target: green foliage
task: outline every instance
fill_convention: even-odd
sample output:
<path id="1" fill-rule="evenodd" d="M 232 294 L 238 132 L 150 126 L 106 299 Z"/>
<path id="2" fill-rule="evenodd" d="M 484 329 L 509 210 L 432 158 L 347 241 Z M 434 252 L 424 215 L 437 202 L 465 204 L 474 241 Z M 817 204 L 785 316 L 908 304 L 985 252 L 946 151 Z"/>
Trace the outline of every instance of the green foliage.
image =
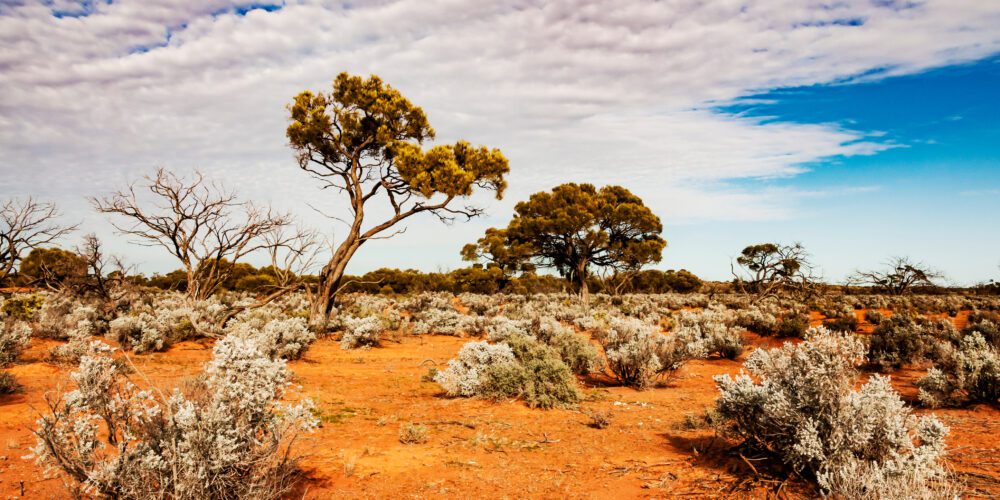
<path id="1" fill-rule="evenodd" d="M 80 256 L 73 252 L 57 248 L 35 248 L 21 261 L 20 274 L 30 282 L 38 285 L 56 287 L 73 280 L 86 279 L 88 272 L 87 262 Z"/>
<path id="2" fill-rule="evenodd" d="M 3 301 L 2 311 L 7 317 L 18 320 L 31 321 L 37 319 L 38 314 L 44 304 L 44 300 L 41 296 L 35 295 L 15 295 Z"/>
<path id="3" fill-rule="evenodd" d="M 549 408 L 578 403 L 581 397 L 576 385 L 576 380 L 571 370 L 560 358 L 556 350 L 527 336 L 518 334 L 510 336 L 504 341 L 514 353 L 516 363 L 502 363 L 491 365 L 485 370 L 480 388 L 480 395 L 485 398 L 497 400 L 512 397 L 522 397 L 530 407 Z"/>
<path id="4" fill-rule="evenodd" d="M 528 260 L 541 267 L 553 268 L 578 288 L 583 289 L 592 267 L 636 271 L 646 264 L 659 261 L 666 243 L 660 236 L 662 229 L 660 221 L 638 197 L 621 186 L 606 186 L 598 190 L 593 185 L 569 183 L 555 187 L 551 192 L 539 192 L 515 206 L 516 215 L 505 229 L 491 229 L 477 244 L 477 249 L 467 247 L 462 251 L 466 257 L 485 256 L 484 260 L 504 262 L 508 268 L 512 267 L 507 261 L 521 262 Z"/>
<path id="5" fill-rule="evenodd" d="M 778 326 L 776 334 L 779 337 L 804 338 L 806 333 L 809 328 L 809 317 L 803 314 L 788 314 L 782 318 Z"/>

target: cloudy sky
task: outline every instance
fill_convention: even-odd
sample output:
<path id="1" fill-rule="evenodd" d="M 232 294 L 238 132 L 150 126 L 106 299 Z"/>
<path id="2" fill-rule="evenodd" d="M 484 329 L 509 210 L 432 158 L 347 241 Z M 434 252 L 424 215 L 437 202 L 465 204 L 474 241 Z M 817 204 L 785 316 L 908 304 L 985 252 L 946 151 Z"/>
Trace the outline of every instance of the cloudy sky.
<path id="1" fill-rule="evenodd" d="M 59 203 L 71 221 L 80 221 L 149 273 L 177 267 L 165 253 L 131 246 L 89 207 L 85 197 L 106 193 L 161 166 L 181 172 L 197 169 L 238 189 L 242 195 L 295 212 L 334 238 L 341 228 L 309 207 L 335 213 L 343 207 L 296 167 L 284 135 L 289 101 L 300 90 L 327 91 L 336 73 L 378 74 L 426 111 L 441 143 L 463 138 L 502 149 L 511 161 L 510 187 L 504 201 L 475 200 L 489 208 L 489 217 L 448 227 L 429 219 L 411 221 L 405 235 L 372 243 L 352 263 L 354 273 L 385 266 L 439 270 L 462 266 L 457 251 L 488 227 L 506 224 L 516 200 L 566 181 L 621 184 L 641 196 L 663 219 L 668 246 L 661 268 L 686 268 L 713 280 L 727 278 L 730 259 L 746 244 L 762 241 L 803 242 L 830 280 L 839 280 L 855 268 L 876 266 L 890 255 L 909 255 L 942 270 L 955 283 L 966 284 L 1000 276 L 1000 56 L 1000 4 L 984 0 L 696 1 L 448 1 L 444 0 L 232 2 L 222 0 L 0 1 L 0 197 L 32 195 Z"/>

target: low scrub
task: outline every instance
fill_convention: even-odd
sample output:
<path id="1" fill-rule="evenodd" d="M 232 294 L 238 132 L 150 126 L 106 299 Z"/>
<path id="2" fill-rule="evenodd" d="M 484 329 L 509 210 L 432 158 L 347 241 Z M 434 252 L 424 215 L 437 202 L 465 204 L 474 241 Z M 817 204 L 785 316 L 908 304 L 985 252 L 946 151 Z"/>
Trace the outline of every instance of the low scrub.
<path id="1" fill-rule="evenodd" d="M 715 406 L 722 420 L 721 429 L 724 434 L 744 439 L 746 443 L 773 453 L 792 469 L 816 480 L 822 490 L 835 496 L 853 496 L 858 480 L 867 485 L 892 482 L 893 487 L 907 486 L 905 497 L 923 497 L 931 486 L 946 475 L 942 461 L 948 429 L 935 416 L 915 417 L 891 386 L 887 377 L 876 375 L 858 389 L 854 389 L 858 373 L 856 368 L 864 359 L 865 345 L 854 336 L 818 328 L 810 331 L 805 342 L 768 350 L 759 349 L 750 355 L 745 364 L 750 374 L 740 374 L 734 379 L 727 375 L 715 377 L 721 394 Z"/>
<path id="2" fill-rule="evenodd" d="M 1000 398 L 1000 356 L 997 349 L 991 345 L 977 331 L 963 338 L 957 347 L 944 343 L 938 361 L 918 383 L 920 401 L 929 407 L 950 406 L 961 406 L 973 403 L 996 403 Z"/>
<path id="3" fill-rule="evenodd" d="M 574 404 L 581 399 L 572 370 L 560 359 L 559 354 L 552 348 L 528 336 L 515 334 L 502 343 L 469 342 L 460 350 L 457 358 L 449 361 L 449 366 L 433 377 L 450 396 L 479 397 L 494 400 L 520 397 L 531 407 L 549 408 Z"/>
<path id="4" fill-rule="evenodd" d="M 213 359 L 206 364 L 204 376 L 188 394 L 176 390 L 168 396 L 154 390 L 142 390 L 130 381 L 111 356 L 111 349 L 95 341 L 72 377 L 78 389 L 48 401 L 48 412 L 39 418 L 33 454 L 40 465 L 59 472 L 69 480 L 73 495 L 125 498 L 280 498 L 289 493 L 297 478 L 296 459 L 290 448 L 295 434 L 315 428 L 309 400 L 294 406 L 281 404 L 289 378 L 284 361 L 271 359 L 253 341 L 230 335 L 216 344 Z"/>

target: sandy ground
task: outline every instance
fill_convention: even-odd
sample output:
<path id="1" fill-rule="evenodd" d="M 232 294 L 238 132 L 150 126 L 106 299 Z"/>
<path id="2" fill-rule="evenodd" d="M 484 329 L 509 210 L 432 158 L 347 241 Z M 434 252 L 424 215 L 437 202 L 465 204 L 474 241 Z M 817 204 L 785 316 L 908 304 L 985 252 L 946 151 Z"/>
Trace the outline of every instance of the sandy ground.
<path id="1" fill-rule="evenodd" d="M 496 403 L 444 397 L 437 384 L 421 380 L 431 366 L 443 367 L 469 339 L 439 336 L 409 337 L 368 351 L 343 351 L 334 339 L 317 340 L 303 359 L 290 363 L 300 395 L 314 399 L 324 422 L 319 430 L 297 441 L 307 479 L 300 492 L 304 498 L 495 498 L 543 497 L 548 498 L 745 497 L 750 498 L 815 496 L 813 489 L 794 478 L 788 481 L 767 461 L 741 457 L 730 442 L 718 437 L 700 418 L 717 397 L 712 375 L 739 372 L 741 362 L 716 359 L 689 363 L 658 387 L 643 392 L 614 386 L 602 376 L 582 380 L 586 399 L 577 409 L 534 410 L 517 401 Z M 69 368 L 45 362 L 45 354 L 55 342 L 35 340 L 12 372 L 25 389 L 19 394 L 0 397 L 0 498 L 25 496 L 31 498 L 62 498 L 68 496 L 59 478 L 47 478 L 30 460 L 22 459 L 34 442 L 31 430 L 46 393 L 70 387 Z M 1000 410 L 986 405 L 964 409 L 935 411 L 953 429 L 949 440 L 951 464 L 967 484 L 969 496 L 1000 497 Z M 210 342 L 184 342 L 163 353 L 131 357 L 140 371 L 159 387 L 173 387 L 196 375 L 211 355 Z M 431 429 L 427 443 L 406 445 L 399 442 L 400 425 L 419 422 Z M 914 381 L 923 374 L 923 367 L 912 367 L 894 374 L 893 381 L 906 399 L 915 397 Z M 604 429 L 589 427 L 590 412 L 611 412 L 610 425 Z M 776 345 L 776 341 L 747 335 L 753 345 Z"/>

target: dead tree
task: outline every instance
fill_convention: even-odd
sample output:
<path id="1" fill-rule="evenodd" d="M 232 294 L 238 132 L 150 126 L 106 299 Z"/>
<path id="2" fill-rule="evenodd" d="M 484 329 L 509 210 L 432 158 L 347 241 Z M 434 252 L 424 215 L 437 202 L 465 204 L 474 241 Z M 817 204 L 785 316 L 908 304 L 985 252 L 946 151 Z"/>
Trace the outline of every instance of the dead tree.
<path id="1" fill-rule="evenodd" d="M 736 259 L 736 263 L 740 266 L 739 270 L 731 266 L 734 283 L 741 292 L 755 295 L 759 299 L 785 291 L 806 294 L 812 293 L 820 280 L 819 276 L 809 254 L 801 244 L 783 245 L 772 243 L 763 243 L 746 247 Z"/>
<path id="2" fill-rule="evenodd" d="M 83 259 L 87 267 L 87 277 L 76 291 L 77 295 L 94 295 L 108 306 L 112 309 L 117 301 L 131 292 L 133 288 L 129 281 L 129 275 L 134 272 L 134 268 L 126 264 L 120 256 L 105 254 L 101 242 L 95 234 L 84 235 L 83 243 L 77 247 L 76 253 Z"/>
<path id="3" fill-rule="evenodd" d="M 215 183 L 207 181 L 201 173 L 195 172 L 191 179 L 182 178 L 161 168 L 152 176 L 147 176 L 141 188 L 151 194 L 154 201 L 149 203 L 141 199 L 134 184 L 105 198 L 91 200 L 98 212 L 119 216 L 125 219 L 126 223 L 111 222 L 119 232 L 131 237 L 138 244 L 146 246 L 162 246 L 180 261 L 187 275 L 187 296 L 200 301 L 212 296 L 228 277 L 234 264 L 248 255 L 267 247 L 266 236 L 289 224 L 289 217 L 258 206 L 250 202 L 238 201 L 236 194 Z"/>
<path id="4" fill-rule="evenodd" d="M 0 284 L 16 273 L 17 265 L 30 250 L 52 243 L 76 229 L 78 225 L 61 225 L 56 220 L 61 215 L 54 204 L 40 202 L 29 196 L 24 202 L 14 199 L 9 199 L 0 204 Z"/>
<path id="5" fill-rule="evenodd" d="M 264 246 L 262 250 L 269 256 L 270 270 L 276 281 L 274 285 L 265 288 L 265 295 L 257 299 L 254 303 L 232 307 L 218 323 L 217 327 L 220 331 L 230 320 L 243 311 L 264 306 L 283 296 L 298 290 L 304 290 L 312 302 L 312 291 L 307 285 L 308 274 L 313 270 L 324 247 L 316 231 L 298 226 L 285 226 L 263 235 Z"/>
<path id="6" fill-rule="evenodd" d="M 876 290 L 892 295 L 904 295 L 917 286 L 936 286 L 935 281 L 943 278 L 943 274 L 920 263 L 911 261 L 908 257 L 892 257 L 886 264 L 885 268 L 881 270 L 857 271 L 849 278 L 849 284 L 869 286 Z"/>

